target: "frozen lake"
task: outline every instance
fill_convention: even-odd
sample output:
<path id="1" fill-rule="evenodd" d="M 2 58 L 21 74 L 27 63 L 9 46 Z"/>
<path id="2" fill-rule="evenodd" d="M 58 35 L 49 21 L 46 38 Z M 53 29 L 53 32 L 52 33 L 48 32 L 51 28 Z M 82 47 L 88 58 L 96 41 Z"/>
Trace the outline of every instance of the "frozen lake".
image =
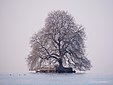
<path id="1" fill-rule="evenodd" d="M 46 73 L 34 73 L 20 74 L 17 73 L 13 74 L 0 74 L 0 85 L 113 85 L 113 75 L 102 75 L 86 74 L 65 74 L 67 73 L 61 74 L 59 74 L 55 73 L 57 74 L 50 73 L 44 74 Z"/>

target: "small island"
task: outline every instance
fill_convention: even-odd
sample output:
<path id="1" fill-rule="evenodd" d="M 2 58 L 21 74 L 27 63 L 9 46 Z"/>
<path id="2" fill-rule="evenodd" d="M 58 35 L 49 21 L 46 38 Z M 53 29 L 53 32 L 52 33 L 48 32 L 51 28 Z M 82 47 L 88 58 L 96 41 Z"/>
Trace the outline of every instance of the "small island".
<path id="1" fill-rule="evenodd" d="M 61 10 L 56 10 L 58 11 L 53 11 L 49 13 L 47 18 L 46 18 L 44 27 L 37 33 L 35 33 L 31 39 L 30 43 L 31 45 L 31 49 L 32 49 L 27 59 L 28 66 L 30 71 L 36 71 L 36 73 L 40 72 L 45 73 L 54 73 L 52 72 L 59 73 L 76 73 L 76 71 L 83 71 L 90 70 L 91 66 L 91 64 L 89 60 L 87 58 L 85 54 L 85 46 L 84 42 L 86 38 L 84 37 L 86 37 L 84 29 L 84 27 L 75 23 L 75 19 L 68 12 Z"/>

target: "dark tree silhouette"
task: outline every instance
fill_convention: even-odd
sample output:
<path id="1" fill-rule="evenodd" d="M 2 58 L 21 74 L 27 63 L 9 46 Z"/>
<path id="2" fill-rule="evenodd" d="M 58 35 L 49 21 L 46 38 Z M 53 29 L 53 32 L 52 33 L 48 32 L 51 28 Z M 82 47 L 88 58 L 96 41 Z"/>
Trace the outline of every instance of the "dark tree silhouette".
<path id="1" fill-rule="evenodd" d="M 90 70 L 91 66 L 91 65 L 90 61 L 86 58 L 85 51 L 85 47 L 84 43 L 85 39 L 85 35 L 84 28 L 80 25 L 76 24 L 73 17 L 67 12 L 59 10 L 57 11 L 53 11 L 48 14 L 48 16 L 45 21 L 45 25 L 40 32 L 36 33 L 35 33 L 30 42 L 32 50 L 30 54 L 27 59 L 28 64 L 29 68 L 29 69 L 33 70 L 34 68 L 48 66 L 53 66 L 58 65 L 58 67 L 62 67 L 66 66 L 74 68 L 77 70 L 81 71 Z"/>

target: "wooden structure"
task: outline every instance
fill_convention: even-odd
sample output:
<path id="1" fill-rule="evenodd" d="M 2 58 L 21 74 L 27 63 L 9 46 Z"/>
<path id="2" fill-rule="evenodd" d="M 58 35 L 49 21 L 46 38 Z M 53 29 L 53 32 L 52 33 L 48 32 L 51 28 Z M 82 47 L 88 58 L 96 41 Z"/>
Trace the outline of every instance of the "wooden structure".
<path id="1" fill-rule="evenodd" d="M 33 70 L 37 72 L 36 73 L 40 72 L 45 73 L 51 73 L 56 72 L 56 69 L 52 67 L 39 67 L 41 68 L 36 68 Z"/>

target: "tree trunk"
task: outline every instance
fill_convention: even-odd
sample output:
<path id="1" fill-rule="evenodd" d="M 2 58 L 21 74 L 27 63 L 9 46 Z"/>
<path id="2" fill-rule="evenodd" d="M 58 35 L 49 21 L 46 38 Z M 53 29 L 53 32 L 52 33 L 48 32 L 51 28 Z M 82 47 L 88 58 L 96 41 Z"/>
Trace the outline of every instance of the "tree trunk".
<path id="1" fill-rule="evenodd" d="M 61 58 L 58 59 L 59 66 L 57 67 L 56 68 L 56 72 L 59 73 L 75 73 L 75 71 L 72 71 L 74 70 L 70 67 L 67 68 L 63 66 L 63 62 Z"/>
<path id="2" fill-rule="evenodd" d="M 63 67 L 63 64 L 61 63 L 63 63 L 61 58 L 58 59 L 59 67 Z"/>
<path id="3" fill-rule="evenodd" d="M 60 57 L 58 60 L 59 65 L 60 66 L 56 67 L 56 72 L 59 73 L 64 73 L 64 69 L 62 59 Z"/>

